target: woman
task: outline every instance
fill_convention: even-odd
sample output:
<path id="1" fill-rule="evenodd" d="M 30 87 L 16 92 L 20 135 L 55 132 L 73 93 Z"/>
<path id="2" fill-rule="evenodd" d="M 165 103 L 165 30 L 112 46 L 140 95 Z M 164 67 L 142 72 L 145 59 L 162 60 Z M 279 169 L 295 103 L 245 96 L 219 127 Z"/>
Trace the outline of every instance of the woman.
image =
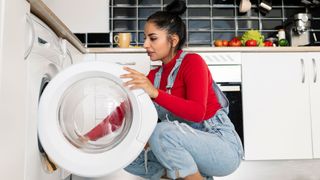
<path id="1" fill-rule="evenodd" d="M 160 177 L 167 177 L 171 179 L 183 178 L 187 180 L 191 179 L 196 180 L 204 177 L 221 176 L 227 175 L 235 171 L 240 164 L 243 152 L 241 142 L 235 130 L 233 125 L 227 115 L 228 111 L 228 102 L 214 82 L 206 64 L 202 58 L 196 54 L 188 54 L 182 50 L 186 39 L 186 30 L 185 25 L 179 16 L 185 12 L 186 6 L 183 1 L 175 0 L 162 11 L 152 14 L 147 20 L 144 30 L 145 39 L 144 46 L 152 61 L 159 60 L 163 61 L 161 67 L 150 71 L 147 77 L 141 73 L 126 67 L 127 74 L 122 75 L 122 78 L 130 78 L 132 79 L 124 84 L 132 89 L 141 88 L 153 99 L 160 121 L 157 125 L 144 150 L 125 170 L 133 174 L 149 179 L 160 179 Z"/>

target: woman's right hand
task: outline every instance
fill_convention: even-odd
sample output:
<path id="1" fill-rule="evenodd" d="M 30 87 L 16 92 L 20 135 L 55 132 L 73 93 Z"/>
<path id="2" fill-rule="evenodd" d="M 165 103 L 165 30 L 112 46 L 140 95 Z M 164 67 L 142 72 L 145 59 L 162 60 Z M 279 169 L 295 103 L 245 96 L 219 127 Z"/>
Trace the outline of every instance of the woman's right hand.
<path id="1" fill-rule="evenodd" d="M 124 67 L 123 69 L 129 72 L 128 74 L 124 74 L 119 77 L 124 78 L 128 78 L 132 79 L 128 81 L 123 85 L 131 87 L 129 88 L 131 89 L 136 89 L 140 88 L 144 90 L 151 98 L 155 98 L 157 97 L 159 93 L 157 88 L 155 88 L 148 78 L 142 73 L 128 67 Z"/>

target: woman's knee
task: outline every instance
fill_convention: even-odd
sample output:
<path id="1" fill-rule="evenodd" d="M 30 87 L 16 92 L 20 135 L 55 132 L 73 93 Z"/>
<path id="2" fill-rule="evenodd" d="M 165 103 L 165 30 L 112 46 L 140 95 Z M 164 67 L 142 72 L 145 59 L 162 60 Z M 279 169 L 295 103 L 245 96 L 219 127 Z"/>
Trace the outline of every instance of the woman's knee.
<path id="1" fill-rule="evenodd" d="M 177 139 L 172 137 L 177 135 L 173 132 L 177 132 L 176 131 L 172 123 L 168 122 L 159 122 L 156 127 L 149 140 L 149 143 L 151 147 L 151 149 L 154 149 L 156 145 L 157 148 L 159 145 L 165 143 L 162 141 L 167 141 L 170 139 Z"/>

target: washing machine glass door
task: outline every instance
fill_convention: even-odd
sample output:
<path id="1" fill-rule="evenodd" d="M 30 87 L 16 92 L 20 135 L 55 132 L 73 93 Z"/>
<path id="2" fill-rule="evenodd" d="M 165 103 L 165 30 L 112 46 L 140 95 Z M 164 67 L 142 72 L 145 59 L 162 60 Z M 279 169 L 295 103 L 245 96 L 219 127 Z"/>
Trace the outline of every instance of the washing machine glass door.
<path id="1" fill-rule="evenodd" d="M 99 177 L 113 172 L 124 167 L 134 160 L 142 150 L 153 130 L 157 121 L 157 113 L 148 95 L 143 90 L 136 90 L 132 91 L 122 85 L 124 80 L 119 78 L 120 75 L 129 72 L 124 71 L 121 66 L 114 64 L 102 62 L 84 62 L 72 66 L 62 71 L 55 77 L 50 82 L 44 91 L 41 97 L 39 107 L 38 132 L 42 146 L 50 158 L 62 168 L 74 174 L 87 177 Z"/>

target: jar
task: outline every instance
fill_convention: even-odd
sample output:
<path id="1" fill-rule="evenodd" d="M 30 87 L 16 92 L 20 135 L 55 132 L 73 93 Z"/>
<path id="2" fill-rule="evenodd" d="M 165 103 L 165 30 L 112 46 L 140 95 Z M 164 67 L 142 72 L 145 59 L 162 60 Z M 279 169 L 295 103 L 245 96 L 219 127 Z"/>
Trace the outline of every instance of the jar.
<path id="1" fill-rule="evenodd" d="M 285 33 L 284 29 L 280 29 L 279 28 L 278 33 L 277 37 L 278 35 L 278 40 L 285 39 L 286 39 Z"/>

